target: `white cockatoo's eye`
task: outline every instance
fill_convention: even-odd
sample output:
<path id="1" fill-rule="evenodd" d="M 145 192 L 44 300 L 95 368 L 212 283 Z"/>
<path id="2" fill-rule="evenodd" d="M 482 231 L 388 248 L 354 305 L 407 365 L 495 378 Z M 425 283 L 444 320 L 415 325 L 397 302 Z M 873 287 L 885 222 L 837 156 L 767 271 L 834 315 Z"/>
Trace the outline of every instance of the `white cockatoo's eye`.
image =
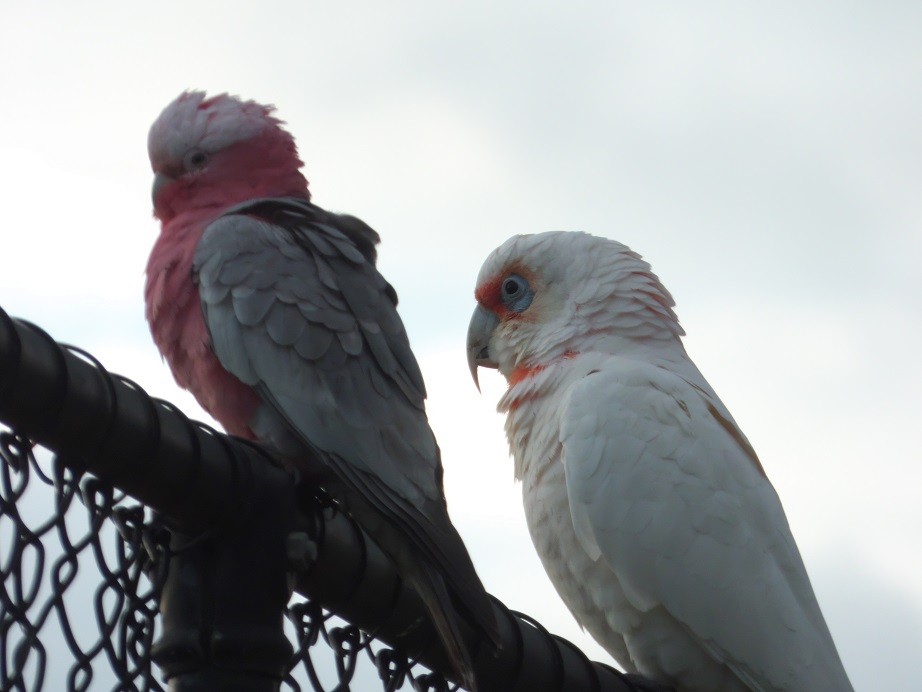
<path id="1" fill-rule="evenodd" d="M 534 296 L 533 292 L 527 280 L 516 274 L 510 274 L 501 282 L 500 289 L 500 296 L 503 303 L 509 310 L 519 313 L 527 309 L 530 305 Z"/>
<path id="2" fill-rule="evenodd" d="M 207 163 L 209 159 L 208 153 L 200 149 L 192 149 L 184 157 L 183 163 L 186 171 L 196 171 L 202 169 Z"/>

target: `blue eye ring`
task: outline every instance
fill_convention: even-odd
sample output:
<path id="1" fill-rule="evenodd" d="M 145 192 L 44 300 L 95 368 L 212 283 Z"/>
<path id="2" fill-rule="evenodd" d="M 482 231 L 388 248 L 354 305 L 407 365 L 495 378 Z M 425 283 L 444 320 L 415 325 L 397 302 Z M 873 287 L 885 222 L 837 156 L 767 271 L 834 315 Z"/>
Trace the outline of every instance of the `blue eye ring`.
<path id="1" fill-rule="evenodd" d="M 502 302 L 507 308 L 513 312 L 520 313 L 527 309 L 533 300 L 534 294 L 527 280 L 517 274 L 510 274 L 500 282 L 500 298 Z"/>

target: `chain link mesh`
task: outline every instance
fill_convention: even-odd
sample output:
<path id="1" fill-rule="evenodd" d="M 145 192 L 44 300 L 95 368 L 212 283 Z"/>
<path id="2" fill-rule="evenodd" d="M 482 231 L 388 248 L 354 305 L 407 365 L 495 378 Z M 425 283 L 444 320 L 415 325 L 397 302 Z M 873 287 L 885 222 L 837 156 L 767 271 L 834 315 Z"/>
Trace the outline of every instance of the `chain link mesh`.
<path id="1" fill-rule="evenodd" d="M 0 689 L 5 691 L 68 690 L 156 691 L 166 689 L 150 652 L 156 638 L 159 597 L 169 562 L 169 532 L 151 511 L 93 476 L 70 470 L 78 466 L 52 454 L 5 427 L 0 433 Z M 288 608 L 286 630 L 296 651 L 282 689 L 324 691 L 360 689 L 456 691 L 442 676 L 431 672 L 311 602 L 297 595 Z"/>

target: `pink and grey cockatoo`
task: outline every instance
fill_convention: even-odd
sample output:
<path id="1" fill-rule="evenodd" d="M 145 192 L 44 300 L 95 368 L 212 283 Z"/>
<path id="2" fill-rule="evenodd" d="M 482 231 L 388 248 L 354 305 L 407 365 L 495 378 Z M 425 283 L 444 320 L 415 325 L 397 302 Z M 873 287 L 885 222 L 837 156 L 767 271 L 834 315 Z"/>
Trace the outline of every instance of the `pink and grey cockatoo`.
<path id="1" fill-rule="evenodd" d="M 377 233 L 355 217 L 330 213 L 313 205 L 293 138 L 272 115 L 273 108 L 225 95 L 208 98 L 201 92 L 185 92 L 167 106 L 151 127 L 148 148 L 155 179 L 153 191 L 154 214 L 163 224 L 147 265 L 146 312 L 153 337 L 176 379 L 230 433 L 267 444 L 289 466 L 316 480 L 319 466 L 322 483 L 394 560 L 401 574 L 423 597 L 458 676 L 467 687 L 474 687 L 471 658 L 457 625 L 461 618 L 495 641 L 496 631 L 491 604 L 462 541 L 450 521 L 443 492 L 440 453 L 426 416 L 424 382 L 396 308 L 396 293 L 375 268 Z"/>
<path id="2" fill-rule="evenodd" d="M 583 233 L 555 232 L 512 237 L 487 258 L 477 280 L 475 309 L 468 335 L 468 360 L 476 382 L 478 366 L 498 368 L 510 385 L 499 402 L 518 478 L 522 482 L 526 518 L 537 552 L 558 593 L 578 621 L 624 668 L 681 690 L 758 690 L 843 691 L 852 689 L 819 607 L 780 502 L 750 443 L 685 351 L 672 297 L 640 256 L 618 242 Z"/>

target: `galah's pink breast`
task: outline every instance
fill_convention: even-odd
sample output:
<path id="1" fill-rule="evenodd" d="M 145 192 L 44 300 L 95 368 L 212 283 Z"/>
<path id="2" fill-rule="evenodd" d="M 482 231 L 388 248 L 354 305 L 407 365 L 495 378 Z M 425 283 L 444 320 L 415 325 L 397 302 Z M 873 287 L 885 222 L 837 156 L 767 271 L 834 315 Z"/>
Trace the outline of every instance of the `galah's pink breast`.
<path id="1" fill-rule="evenodd" d="M 231 434 L 254 440 L 249 424 L 261 400 L 253 389 L 225 370 L 211 348 L 211 339 L 204 321 L 198 291 L 192 280 L 192 266 L 195 248 L 203 232 L 195 226 L 205 227 L 188 218 L 184 224 L 169 223 L 154 245 L 148 265 L 145 293 L 147 316 L 154 340 L 167 362 L 178 385 L 192 392 L 199 404 Z"/>

